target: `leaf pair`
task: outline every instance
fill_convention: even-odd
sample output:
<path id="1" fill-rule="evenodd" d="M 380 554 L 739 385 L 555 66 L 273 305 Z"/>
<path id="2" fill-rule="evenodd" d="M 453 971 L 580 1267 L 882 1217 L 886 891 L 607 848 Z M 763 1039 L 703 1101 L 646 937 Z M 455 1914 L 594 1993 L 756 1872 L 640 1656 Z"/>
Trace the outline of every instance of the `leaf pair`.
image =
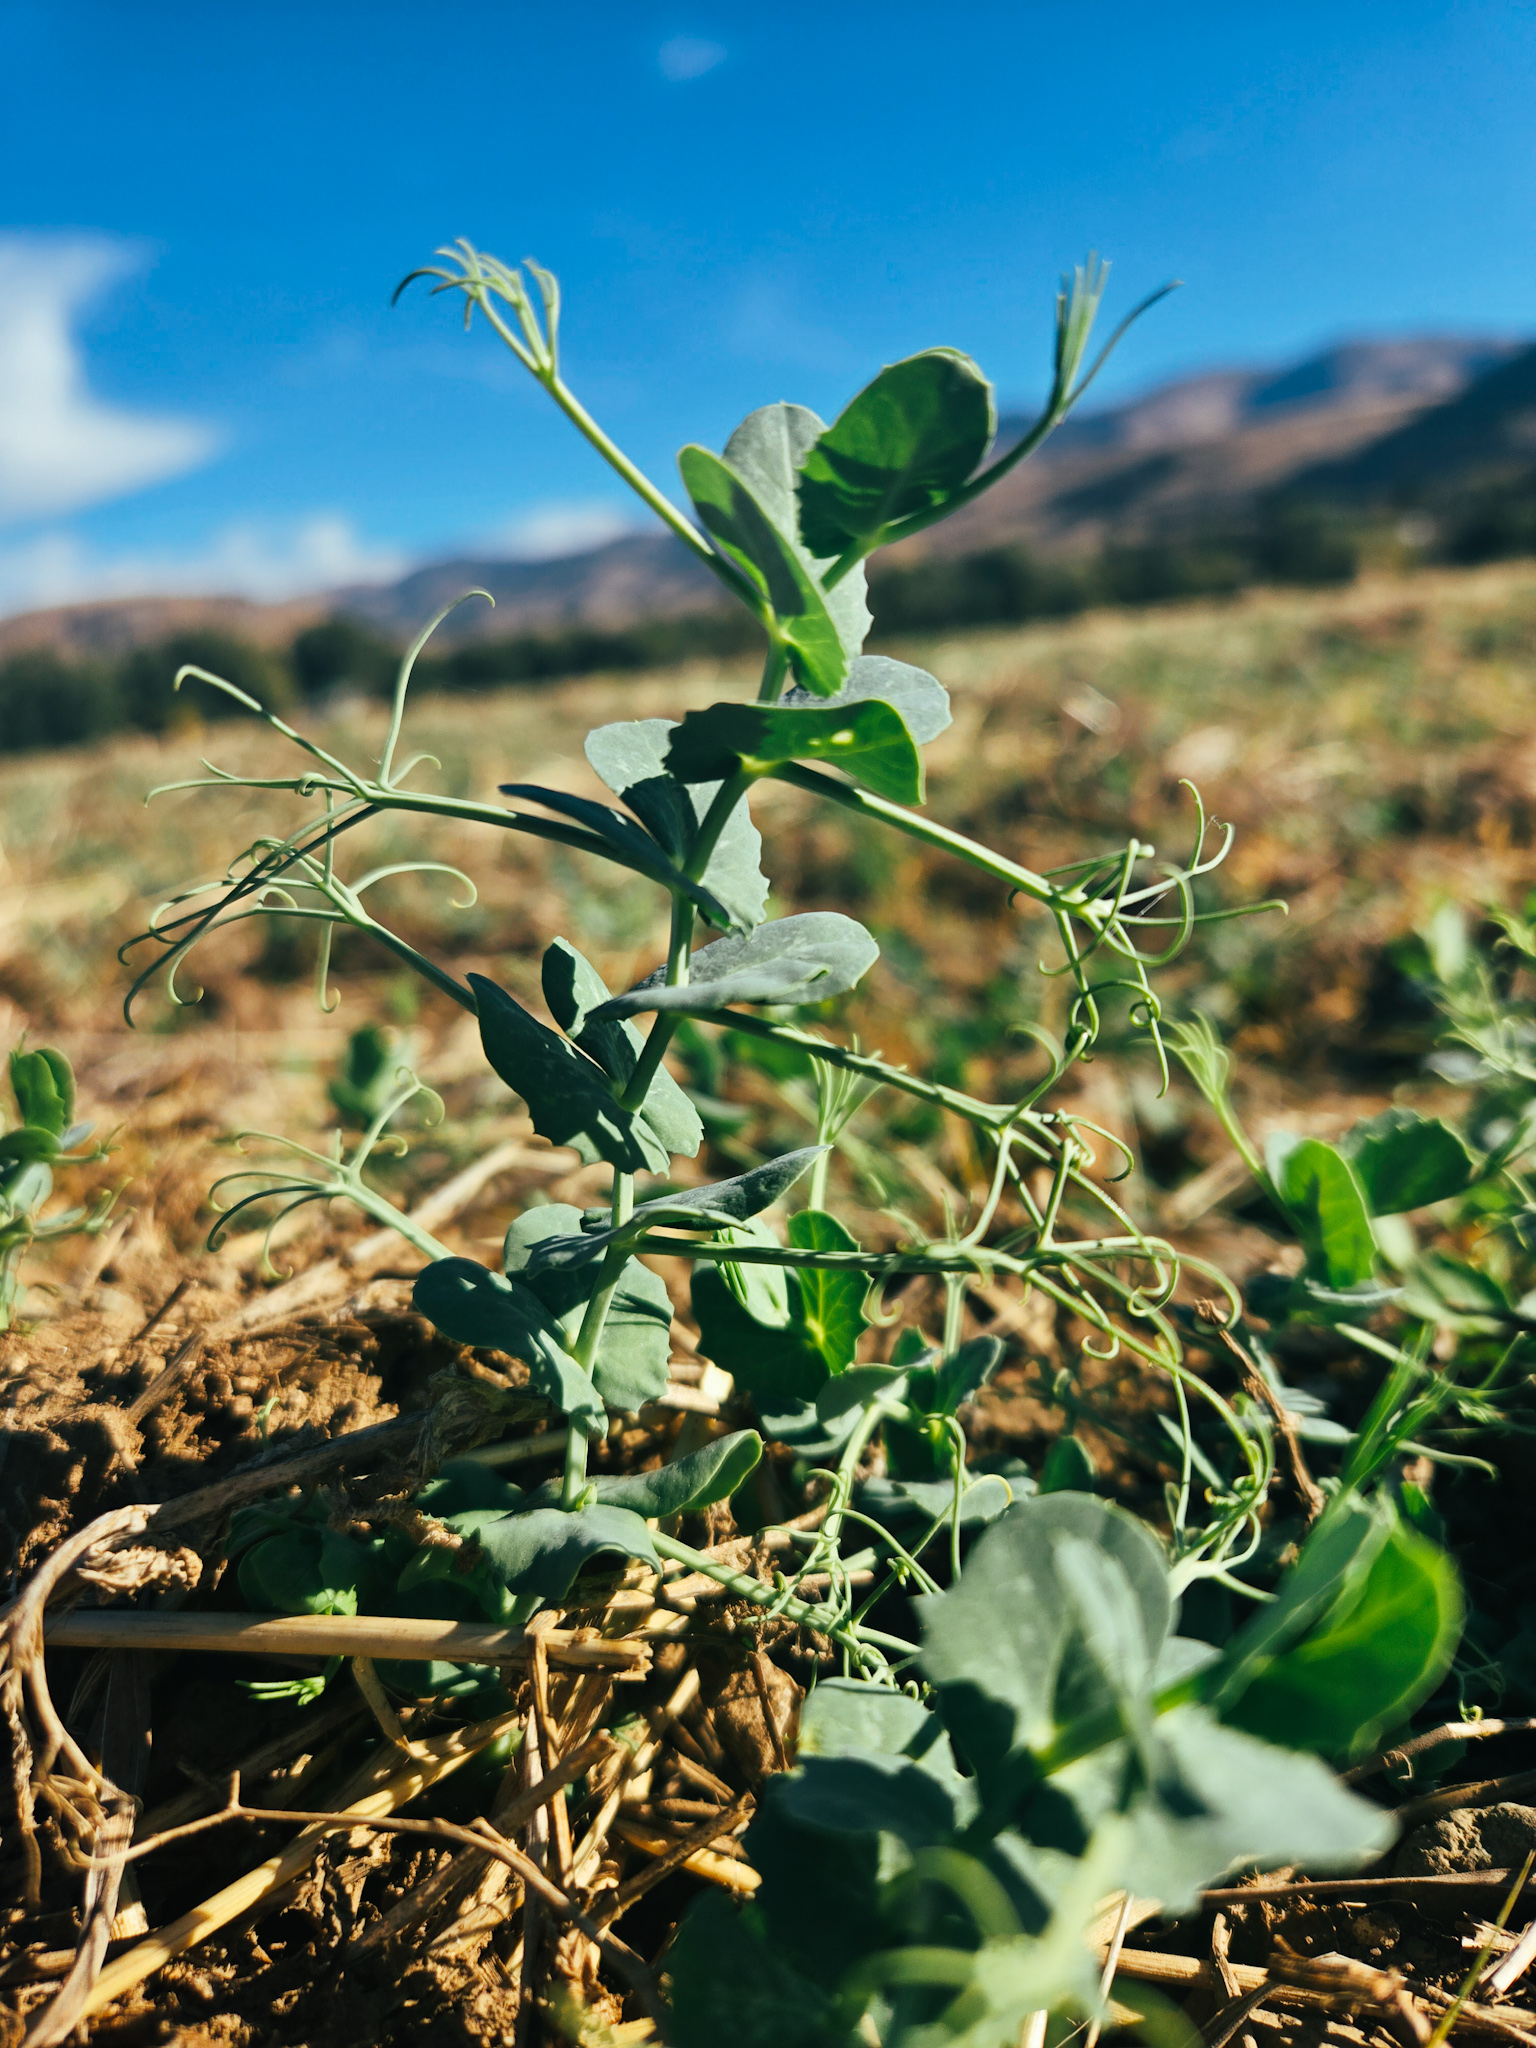
<path id="1" fill-rule="evenodd" d="M 563 939 L 556 939 L 543 958 L 543 989 L 551 1012 L 569 1037 L 549 1030 L 498 985 L 475 973 L 467 977 L 476 999 L 483 1048 L 493 1069 L 526 1103 L 536 1131 L 553 1143 L 572 1145 L 586 1164 L 605 1160 L 621 1172 L 666 1172 L 673 1154 L 695 1155 L 702 1140 L 702 1124 L 687 1097 L 665 1069 L 657 1069 L 639 1110 L 626 1109 L 618 1099 L 634 1073 L 642 1045 L 640 1034 L 623 1022 L 590 1023 L 591 1012 L 609 1000 L 609 991 L 591 965 Z"/>
<path id="2" fill-rule="evenodd" d="M 763 1415 L 773 1417 L 773 1434 L 779 1434 L 780 1412 L 811 1404 L 830 1379 L 846 1374 L 867 1321 L 862 1310 L 869 1283 L 865 1273 L 828 1268 L 722 1264 L 719 1268 L 694 1270 L 691 1305 L 700 1327 L 700 1349 L 749 1392 Z M 822 1252 L 857 1251 L 857 1240 L 827 1211 L 800 1210 L 789 1221 L 787 1235 L 792 1249 Z M 767 1234 L 740 1231 L 743 1241 L 773 1241 Z"/>
<path id="3" fill-rule="evenodd" d="M 758 778 L 795 761 L 820 762 L 839 767 L 875 793 L 901 803 L 922 803 L 925 791 L 923 764 L 918 749 L 951 724 L 947 691 L 927 672 L 884 656 L 863 656 L 850 663 L 846 681 L 831 702 L 820 703 L 806 690 L 791 690 L 775 704 L 719 704 L 687 714 L 669 741 L 666 766 L 684 783 L 712 782 L 739 771 Z"/>
<path id="4" fill-rule="evenodd" d="M 795 490 L 799 467 L 825 430 L 821 419 L 803 407 L 781 403 L 754 411 L 732 434 L 721 457 L 698 445 L 685 446 L 678 458 L 681 477 L 703 525 L 732 570 L 739 589 L 762 618 L 771 638 L 786 651 L 803 686 L 818 698 L 837 692 L 870 627 L 862 572 L 845 578 L 832 592 L 824 590 L 819 577 L 829 562 L 814 557 L 800 539 Z"/>

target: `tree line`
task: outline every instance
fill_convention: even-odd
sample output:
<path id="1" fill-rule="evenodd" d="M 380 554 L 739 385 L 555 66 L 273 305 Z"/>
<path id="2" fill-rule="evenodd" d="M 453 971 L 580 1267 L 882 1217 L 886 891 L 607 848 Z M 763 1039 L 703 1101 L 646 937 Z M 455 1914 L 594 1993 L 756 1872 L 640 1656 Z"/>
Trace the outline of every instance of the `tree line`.
<path id="1" fill-rule="evenodd" d="M 1382 532 L 1382 515 L 1276 501 L 1246 527 L 1135 544 L 1110 544 L 1081 559 L 1045 558 L 1019 545 L 884 565 L 870 580 L 875 639 L 1068 617 L 1093 607 L 1221 598 L 1258 585 L 1323 585 L 1349 582 Z M 123 731 L 163 732 L 190 715 L 213 720 L 236 709 L 208 691 L 184 701 L 172 694 L 172 677 L 187 662 L 213 670 L 273 709 L 287 710 L 352 692 L 383 697 L 392 684 L 399 652 L 385 637 L 356 620 L 338 617 L 303 629 L 286 648 L 264 648 L 215 629 L 189 629 L 116 658 L 70 658 L 50 650 L 25 650 L 0 663 L 0 754 L 90 742 Z M 541 684 L 599 672 L 652 669 L 695 658 L 729 658 L 755 648 L 758 629 L 746 615 L 713 610 L 607 629 L 575 625 L 471 642 L 422 659 L 420 684 L 454 691 Z M 1418 558 L 1466 564 L 1536 553 L 1535 478 L 1484 487 L 1451 505 L 1409 545 Z"/>

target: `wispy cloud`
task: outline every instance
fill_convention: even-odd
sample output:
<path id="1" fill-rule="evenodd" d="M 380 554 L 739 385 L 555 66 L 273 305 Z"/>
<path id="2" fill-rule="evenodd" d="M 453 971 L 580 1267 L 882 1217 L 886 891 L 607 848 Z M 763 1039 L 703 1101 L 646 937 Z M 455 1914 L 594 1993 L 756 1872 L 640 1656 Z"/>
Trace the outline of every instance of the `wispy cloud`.
<path id="1" fill-rule="evenodd" d="M 389 581 L 412 566 L 402 550 L 362 540 L 348 520 L 336 514 L 317 514 L 281 526 L 254 522 L 232 523 L 215 534 L 207 547 L 192 554 L 109 554 L 89 549 L 73 534 L 58 530 L 0 550 L 0 616 L 58 605 L 129 596 L 232 595 L 272 602 L 345 585 Z"/>
<path id="2" fill-rule="evenodd" d="M 716 42 L 688 36 L 678 36 L 664 42 L 658 52 L 658 63 L 663 76 L 672 82 L 685 82 L 701 77 L 725 61 L 728 53 L 724 46 Z"/>
<path id="3" fill-rule="evenodd" d="M 127 410 L 91 393 L 74 327 L 79 312 L 99 293 L 135 268 L 139 259 L 129 246 L 103 237 L 31 237 L 0 234 L 0 521 L 11 523 L 57 517 L 123 495 L 197 467 L 215 451 L 217 434 L 196 421 Z"/>
<path id="4" fill-rule="evenodd" d="M 604 502 L 550 503 L 518 516 L 488 535 L 485 545 L 514 559 L 533 561 L 553 559 L 593 549 L 634 530 L 637 523 L 618 507 Z"/>

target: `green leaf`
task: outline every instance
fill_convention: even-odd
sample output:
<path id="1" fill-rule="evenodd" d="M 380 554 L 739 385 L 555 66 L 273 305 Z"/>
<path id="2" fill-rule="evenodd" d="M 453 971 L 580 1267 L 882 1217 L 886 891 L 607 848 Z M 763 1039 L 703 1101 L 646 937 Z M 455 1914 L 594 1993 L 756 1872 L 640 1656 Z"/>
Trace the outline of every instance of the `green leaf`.
<path id="1" fill-rule="evenodd" d="M 897 803 L 922 803 L 925 773 L 918 748 L 950 724 L 948 694 L 927 672 L 885 657 L 865 656 L 851 663 L 847 685 L 828 703 L 819 703 L 802 691 L 792 690 L 775 705 L 721 704 L 687 714 L 672 736 L 667 755 L 667 767 L 685 783 L 717 780 L 741 770 L 758 777 L 792 760 L 824 761 L 843 769 L 853 779 Z"/>
<path id="2" fill-rule="evenodd" d="M 939 1691 L 946 1721 L 961 1737 L 974 1768 L 1005 1799 L 1013 1790 L 1012 1758 L 1047 1747 L 1060 1729 L 1081 1718 L 1118 1710 L 1124 1697 L 1146 1689 L 1172 1620 L 1167 1565 L 1156 1538 L 1139 1519 L 1088 1494 L 1063 1493 L 1020 1500 L 978 1539 L 957 1586 L 915 1602 L 925 1631 L 922 1666 Z M 1091 1557 L 1095 1583 L 1085 1588 L 1084 1562 Z"/>
<path id="3" fill-rule="evenodd" d="M 711 540 L 763 602 L 774 638 L 788 650 L 800 681 L 817 696 L 832 696 L 846 675 L 848 656 L 822 591 L 799 545 L 780 531 L 744 479 L 714 453 L 695 445 L 682 449 L 677 460 L 684 485 Z"/>
<path id="4" fill-rule="evenodd" d="M 669 1958 L 675 2038 L 679 2048 L 719 2048 L 727 2041 L 735 2048 L 857 2048 L 858 2038 L 840 2017 L 831 1992 L 802 1974 L 790 1958 L 794 1951 L 787 1944 L 766 1940 L 761 1912 L 753 1906 L 738 1911 L 714 1893 L 691 1907 Z"/>
<path id="5" fill-rule="evenodd" d="M 530 1252 L 529 1274 L 557 1267 L 582 1266 L 602 1256 L 615 1241 L 661 1225 L 709 1231 L 740 1223 L 772 1206 L 793 1186 L 825 1148 L 812 1145 L 794 1150 L 727 1180 L 669 1194 L 636 1206 L 628 1225 L 592 1228 L 577 1236 L 548 1237 Z"/>
<path id="6" fill-rule="evenodd" d="M 825 1358 L 796 1319 L 782 1327 L 763 1323 L 744 1308 L 717 1269 L 696 1267 L 691 1282 L 691 1306 L 700 1330 L 699 1349 L 729 1374 L 766 1415 L 812 1400 L 829 1375 Z M 799 1285 L 794 1275 L 787 1276 L 790 1289 L 797 1295 Z"/>
<path id="7" fill-rule="evenodd" d="M 592 1381 L 565 1349 L 563 1334 L 531 1286 L 490 1271 L 467 1258 L 448 1258 L 429 1265 L 417 1278 L 413 1290 L 413 1306 L 454 1342 L 500 1350 L 527 1362 L 532 1389 L 566 1415 L 574 1427 L 594 1440 L 607 1434 L 607 1414 Z"/>
<path id="8" fill-rule="evenodd" d="M 672 1305 L 664 1280 L 633 1256 L 626 1261 L 615 1285 L 591 1377 L 608 1407 L 630 1413 L 661 1394 L 667 1383 Z M 524 1212 L 509 1227 L 504 1241 L 503 1268 L 531 1288 L 560 1326 L 569 1347 L 575 1343 L 600 1271 L 595 1265 L 528 1271 L 534 1247 L 547 1239 L 580 1233 L 581 1211 L 568 1204 L 548 1203 Z"/>
<path id="9" fill-rule="evenodd" d="M 1394 1107 L 1355 1127 L 1339 1142 L 1339 1150 L 1352 1164 L 1375 1217 L 1398 1215 L 1446 1200 L 1464 1191 L 1472 1180 L 1476 1165 L 1461 1137 L 1441 1118 L 1426 1118 L 1412 1110 Z"/>
<path id="10" fill-rule="evenodd" d="M 780 402 L 751 413 L 726 441 L 724 460 L 745 482 L 779 533 L 787 539 L 818 586 L 832 558 L 813 558 L 799 540 L 798 473 L 808 453 L 825 429 L 825 423 L 806 407 Z M 872 624 L 862 564 L 821 595 L 847 656 L 858 656 Z"/>
<path id="11" fill-rule="evenodd" d="M 522 1491 L 495 1469 L 473 1458 L 467 1457 L 445 1461 L 433 1478 L 415 1496 L 415 1504 L 434 1517 L 444 1519 L 467 1512 L 489 1510 L 506 1513 L 515 1511 L 522 1503 Z"/>
<path id="12" fill-rule="evenodd" d="M 934 1366 L 914 1364 L 909 1370 L 908 1402 L 926 1415 L 952 1416 L 992 1378 L 1004 1357 L 1004 1346 L 999 1338 L 984 1334 L 961 1344 L 951 1356 Z"/>
<path id="13" fill-rule="evenodd" d="M 712 1268 L 747 1314 L 768 1330 L 784 1330 L 794 1318 L 791 1305 L 791 1290 L 798 1305 L 798 1279 L 786 1268 L 777 1264 L 723 1261 Z M 778 1248 L 779 1241 L 770 1226 L 755 1218 L 720 1230 L 716 1236 L 725 1243 L 758 1244 Z"/>
<path id="14" fill-rule="evenodd" d="M 558 1026 L 608 1076 L 616 1091 L 623 1091 L 633 1074 L 643 1045 L 641 1034 L 628 1024 L 596 1021 L 592 1013 L 609 1001 L 609 992 L 599 973 L 567 940 L 557 937 L 543 955 L 541 979 L 546 1002 Z M 659 1067 L 638 1113 L 668 1155 L 696 1156 L 702 1142 L 703 1128 L 697 1110 L 665 1066 Z"/>
<path id="15" fill-rule="evenodd" d="M 576 821 L 612 846 L 624 859 L 624 863 L 672 890 L 685 893 L 714 925 L 728 930 L 734 920 L 703 884 L 694 880 L 661 854 L 653 839 L 625 814 L 594 800 L 540 785 L 517 783 L 497 786 L 502 794 L 526 799 Z"/>
<path id="16" fill-rule="evenodd" d="M 906 1375 L 901 1369 L 887 1365 L 854 1366 L 828 1378 L 815 1397 L 816 1414 L 823 1424 L 834 1425 L 844 1418 L 861 1412 L 872 1402 L 883 1397 L 893 1402 L 899 1401 L 905 1391 Z"/>
<path id="17" fill-rule="evenodd" d="M 71 1064 L 63 1053 L 51 1048 L 41 1048 L 28 1052 L 17 1047 L 10 1055 L 9 1067 L 11 1084 L 23 1123 L 62 1138 L 74 1119 L 75 1085 Z"/>
<path id="18" fill-rule="evenodd" d="M 1092 1492 L 1097 1474 L 1087 1451 L 1075 1436 L 1064 1435 L 1057 1438 L 1046 1458 L 1040 1474 L 1039 1489 L 1042 1494 L 1065 1492 Z"/>
<path id="19" fill-rule="evenodd" d="M 1298 1641 L 1264 1664 L 1223 1718 L 1253 1733 L 1290 1746 L 1345 1756 L 1372 1750 L 1408 1717 L 1444 1676 L 1461 1636 L 1465 1610 L 1454 1564 L 1442 1550 L 1396 1518 L 1388 1518 L 1385 1536 L 1361 1569 L 1348 1572 L 1323 1617 Z"/>
<path id="20" fill-rule="evenodd" d="M 861 1335 L 869 1325 L 863 1311 L 870 1281 L 867 1274 L 801 1265 L 795 1272 L 800 1294 L 798 1320 L 807 1337 L 823 1357 L 829 1370 L 836 1375 L 852 1364 Z M 788 1223 L 789 1244 L 796 1249 L 825 1252 L 858 1251 L 858 1242 L 835 1217 L 822 1210 L 807 1209 L 797 1212 Z"/>
<path id="21" fill-rule="evenodd" d="M 0 1137 L 0 1167 L 46 1163 L 58 1158 L 60 1148 L 58 1138 L 46 1128 L 27 1124 L 18 1127 Z"/>
<path id="22" fill-rule="evenodd" d="M 598 1477 L 593 1484 L 598 1504 L 627 1508 L 646 1520 L 694 1512 L 735 1493 L 759 1463 L 763 1446 L 757 1431 L 743 1430 L 713 1440 L 698 1451 L 656 1469 L 628 1475 Z"/>
<path id="23" fill-rule="evenodd" d="M 646 1121 L 621 1108 L 603 1071 L 567 1040 L 541 1024 L 497 984 L 473 972 L 466 977 L 476 998 L 483 1048 L 494 1071 L 525 1101 L 536 1132 L 556 1144 L 571 1145 L 587 1164 L 603 1159 L 621 1171 L 666 1172 L 670 1156 Z"/>
<path id="24" fill-rule="evenodd" d="M 1143 1780 L 1129 1807 L 1127 1833 L 1116 1854 L 1114 1881 L 1175 1917 L 1197 1906 L 1200 1892 L 1243 1867 L 1299 1864 L 1309 1872 L 1357 1868 L 1389 1846 L 1396 1832 L 1392 1817 L 1346 1788 L 1318 1758 L 1277 1747 L 1222 1724 L 1199 1705 L 1184 1705 L 1157 1718 L 1146 1741 L 1140 1773 L 1127 1742 L 1116 1741 L 1053 1775 L 1041 1797 L 1025 1804 L 1019 1821 L 1023 1831 L 1044 1845 L 1061 1840 L 1063 1800 L 1072 1800 L 1081 1832 L 1090 1835 L 1106 1822 L 1115 1828 L 1128 1783 Z"/>
<path id="25" fill-rule="evenodd" d="M 969 479 L 987 453 L 997 426 L 992 388 L 970 357 L 950 348 L 935 348 L 886 367 L 851 402 L 813 447 L 802 467 L 799 487 L 801 536 L 805 545 L 818 555 L 838 556 L 852 548 L 868 555 L 899 520 L 941 506 Z"/>
<path id="26" fill-rule="evenodd" d="M 919 1517 L 930 1522 L 951 1517 L 954 1509 L 954 1479 L 886 1479 L 861 1481 L 856 1491 L 856 1504 L 862 1512 L 891 1529 Z M 969 1475 L 960 1503 L 959 1522 L 962 1528 L 981 1527 L 997 1519 L 1018 1498 L 1033 1491 L 1033 1482 L 989 1474 Z"/>
<path id="27" fill-rule="evenodd" d="M 1314 1268 L 1334 1288 L 1347 1288 L 1370 1280 L 1375 1269 L 1376 1247 L 1364 1194 L 1349 1162 L 1336 1149 L 1316 1139 L 1298 1139 L 1277 1132 L 1266 1146 L 1266 1163 L 1276 1190 L 1296 1225 Z"/>
<path id="28" fill-rule="evenodd" d="M 698 831 L 721 785 L 719 781 L 682 783 L 667 768 L 665 754 L 677 721 L 658 718 L 613 723 L 591 730 L 584 744 L 588 762 L 608 787 L 626 803 L 676 865 L 683 866 L 692 856 Z M 761 869 L 761 840 L 744 797 L 731 811 L 702 877 L 703 884 L 742 929 L 751 930 L 764 916 L 769 884 Z"/>
<path id="29" fill-rule="evenodd" d="M 489 1522 L 478 1531 L 481 1546 L 497 1577 L 515 1594 L 537 1595 L 548 1603 L 562 1599 L 587 1561 L 606 1551 L 641 1560 L 660 1573 L 661 1566 L 644 1519 L 623 1507 L 602 1505 L 567 1513 L 557 1508 L 535 1509 Z"/>
<path id="30" fill-rule="evenodd" d="M 1496 1329 L 1512 1312 L 1508 1294 L 1493 1275 L 1447 1253 L 1431 1250 L 1419 1255 L 1405 1276 L 1400 1298 L 1406 1311 L 1425 1320 L 1472 1332 Z"/>
<path id="31" fill-rule="evenodd" d="M 301 1527 L 265 1538 L 245 1553 L 237 1570 L 241 1593 L 253 1609 L 290 1614 L 355 1614 L 376 1609 L 389 1592 L 388 1579 L 375 1547 L 328 1529 Z"/>
<path id="32" fill-rule="evenodd" d="M 795 1005 L 818 1002 L 850 991 L 880 956 L 876 942 L 860 923 L 837 912 L 811 912 L 773 920 L 747 935 L 726 937 L 705 946 L 691 956 L 688 983 L 669 987 L 663 966 L 630 990 L 597 1006 L 588 1029 L 650 1010 L 709 1017 L 732 1003 Z"/>

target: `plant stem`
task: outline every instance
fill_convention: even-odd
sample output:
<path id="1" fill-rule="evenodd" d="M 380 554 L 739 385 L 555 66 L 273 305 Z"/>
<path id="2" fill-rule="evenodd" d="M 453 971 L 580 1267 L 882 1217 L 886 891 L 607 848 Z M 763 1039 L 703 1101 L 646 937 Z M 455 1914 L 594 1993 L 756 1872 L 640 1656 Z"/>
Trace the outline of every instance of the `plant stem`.
<path id="1" fill-rule="evenodd" d="M 629 1253 L 623 1248 L 607 1253 L 595 1288 L 588 1300 L 581 1325 L 571 1356 L 590 1376 L 598 1354 L 611 1303 Z M 573 1510 L 585 1482 L 588 1440 L 581 1431 L 572 1426 L 567 1440 L 561 1506 L 568 1512 Z M 616 1229 L 629 1222 L 634 1209 L 634 1175 L 615 1170 L 611 1203 L 611 1220 Z"/>
<path id="2" fill-rule="evenodd" d="M 915 838 L 969 862 L 1042 905 L 1053 908 L 1068 904 L 1081 915 L 1089 909 L 1089 900 L 1060 890 L 1045 878 L 1006 859 L 969 838 L 890 801 L 819 770 L 791 762 L 767 771 L 774 777 L 861 814 L 879 819 Z"/>
<path id="3" fill-rule="evenodd" d="M 722 1585 L 737 1597 L 754 1606 L 773 1609 L 775 1613 L 822 1634 L 848 1652 L 867 1673 L 877 1671 L 884 1663 L 880 1650 L 891 1647 L 908 1656 L 916 1646 L 891 1636 L 830 1623 L 824 1609 L 792 1597 L 786 1600 L 774 1588 L 657 1531 L 651 1540 L 659 1556 L 682 1563 Z"/>

